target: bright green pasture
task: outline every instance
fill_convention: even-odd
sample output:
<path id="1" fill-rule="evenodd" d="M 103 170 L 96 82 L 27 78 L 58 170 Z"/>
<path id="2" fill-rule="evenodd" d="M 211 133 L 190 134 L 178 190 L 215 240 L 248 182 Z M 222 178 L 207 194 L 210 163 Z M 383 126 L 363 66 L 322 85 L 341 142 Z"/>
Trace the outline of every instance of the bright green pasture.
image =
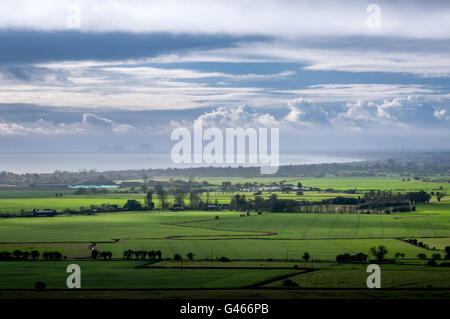
<path id="1" fill-rule="evenodd" d="M 59 194 L 63 194 L 63 196 L 72 194 L 75 191 L 66 189 L 62 190 L 26 190 L 21 189 L 17 190 L 0 190 L 0 197 L 1 199 L 6 198 L 56 198 L 55 194 L 57 193 Z"/>
<path id="2" fill-rule="evenodd" d="M 411 180 L 403 182 L 401 177 L 355 177 L 353 178 L 309 178 L 300 180 L 306 186 L 317 187 L 323 189 L 332 188 L 338 190 L 355 189 L 364 191 L 369 190 L 388 190 L 404 192 L 405 191 L 416 191 L 420 190 L 433 191 L 438 191 L 441 186 L 446 190 L 450 189 L 450 183 L 440 182 L 427 182 L 417 181 L 410 177 Z"/>
<path id="3" fill-rule="evenodd" d="M 441 185 L 447 192 L 450 188 L 450 183 L 446 182 L 427 182 L 417 181 L 412 177 L 325 177 L 323 178 L 279 177 L 243 178 L 241 177 L 205 177 L 198 180 L 205 180 L 212 184 L 221 185 L 222 181 L 229 181 L 234 184 L 239 183 L 267 183 L 285 181 L 283 182 L 296 185 L 300 181 L 304 187 L 316 187 L 322 189 L 332 188 L 336 190 L 346 190 L 355 189 L 363 191 L 374 189 L 379 190 L 408 191 L 426 190 L 429 191 L 438 191 Z M 445 179 L 450 177 L 430 177 L 431 180 L 438 179 Z M 410 178 L 410 181 L 403 182 L 401 178 Z"/>
<path id="4" fill-rule="evenodd" d="M 53 209 L 58 211 L 62 211 L 65 209 L 72 209 L 77 210 L 82 206 L 87 208 L 91 205 L 112 204 L 119 205 L 121 208 L 125 203 L 127 199 L 119 199 L 96 197 L 71 197 L 53 198 L 50 197 L 46 198 L 0 198 L 0 212 L 19 212 L 22 210 L 29 211 L 34 208 L 39 209 L 46 209 L 44 208 Z"/>
<path id="5" fill-rule="evenodd" d="M 205 219 L 212 219 L 217 215 L 224 217 L 239 216 L 239 212 L 169 212 L 147 211 L 148 212 L 112 213 L 99 214 L 91 216 L 81 215 L 33 218 L 5 218 L 0 220 L 0 242 L 75 242 L 98 241 L 109 241 L 113 239 L 162 238 L 169 236 L 189 235 L 194 236 L 202 235 L 237 234 L 235 232 L 168 225 L 163 223 L 175 223 Z"/>
<path id="6" fill-rule="evenodd" d="M 390 265 L 381 265 L 381 288 L 426 288 L 430 287 L 437 288 L 450 288 L 450 271 L 444 267 L 414 266 Z M 368 275 L 366 272 L 367 265 L 350 265 L 332 265 L 330 268 L 308 273 L 300 274 L 290 278 L 293 281 L 301 288 L 367 288 L 366 282 Z M 283 287 L 283 280 L 271 283 L 265 287 Z"/>
<path id="7" fill-rule="evenodd" d="M 275 238 L 294 239 L 337 238 L 392 238 L 415 237 L 450 237 L 450 201 L 416 206 L 417 212 L 388 215 L 380 214 L 285 214 L 276 213 L 259 215 L 253 214 L 253 216 L 247 217 L 213 220 L 209 220 L 195 223 L 195 225 L 205 227 L 213 227 L 217 229 L 228 230 L 271 232 L 276 232 Z"/>
<path id="8" fill-rule="evenodd" d="M 333 188 L 338 190 L 359 189 L 382 189 L 415 190 L 438 190 L 441 185 L 445 189 L 450 189 L 450 184 L 447 182 L 423 182 L 420 180 L 416 180 L 412 177 L 392 176 L 387 177 L 310 177 L 249 177 L 201 177 L 194 179 L 197 181 L 206 181 L 214 185 L 220 186 L 225 181 L 229 181 L 233 184 L 258 183 L 258 184 L 279 183 L 283 180 L 285 184 L 293 184 L 296 186 L 299 181 L 303 186 L 316 187 L 323 189 Z M 429 180 L 444 179 L 450 179 L 450 176 L 431 176 Z M 164 177 L 155 177 L 154 180 L 164 181 L 168 181 L 172 178 Z M 187 181 L 189 178 L 175 178 Z M 141 182 L 144 180 L 132 180 Z M 403 178 L 407 179 L 403 183 Z M 409 177 L 410 181 L 406 181 Z"/>
<path id="9" fill-rule="evenodd" d="M 425 237 L 450 237 L 450 202 L 444 202 L 418 205 L 417 212 L 388 215 L 344 214 L 311 214 L 277 213 L 258 215 L 254 213 L 248 217 L 239 217 L 240 212 L 161 212 L 153 211 L 133 213 L 116 213 L 100 214 L 93 216 L 62 216 L 50 218 L 12 218 L 0 220 L 0 242 L 25 242 L 48 241 L 64 242 L 97 241 L 106 241 L 116 238 L 130 239 L 145 238 L 163 238 L 169 236 L 189 235 L 194 236 L 201 235 L 220 236 L 228 234 L 249 234 L 253 236 L 261 236 L 263 232 L 272 232 L 277 234 L 269 237 L 291 239 L 342 238 L 382 238 Z M 191 222 L 177 225 L 167 225 L 163 223 L 179 223 L 181 222 Z M 217 215 L 221 216 L 217 221 L 213 218 Z"/>
<path id="10" fill-rule="evenodd" d="M 314 259 L 333 260 L 337 254 L 346 253 L 368 252 L 371 246 L 384 245 L 389 249 L 389 256 L 393 256 L 396 252 L 406 253 L 406 258 L 416 258 L 417 254 L 423 252 L 429 254 L 433 253 L 398 240 L 398 238 L 415 238 L 435 236 L 450 237 L 449 212 L 450 201 L 418 206 L 419 212 L 388 215 L 342 214 L 268 214 L 239 217 L 240 212 L 159 212 L 113 213 L 90 216 L 62 216 L 50 218 L 12 218 L 0 220 L 0 242 L 6 243 L 21 242 L 42 251 L 48 247 L 40 248 L 39 243 L 72 243 L 110 241 L 120 238 L 120 242 L 100 245 L 98 249 L 112 251 L 114 257 L 121 257 L 124 250 L 129 249 L 162 250 L 165 257 L 172 257 L 174 253 L 186 254 L 191 251 L 199 258 L 214 258 L 223 256 L 236 259 L 284 259 L 288 258 L 297 259 L 307 250 Z M 83 253 L 84 247 L 60 247 L 62 252 L 70 257 L 89 256 L 88 250 Z M 11 250 L 18 244 L 5 244 L 0 246 L 4 250 Z M 220 216 L 218 220 L 214 219 L 215 215 Z"/>
<path id="11" fill-rule="evenodd" d="M 241 260 L 250 259 L 287 259 L 300 260 L 305 252 L 309 253 L 312 259 L 319 260 L 334 261 L 337 255 L 347 253 L 356 254 L 362 251 L 368 255 L 371 247 L 383 245 L 388 249 L 388 258 L 393 258 L 397 252 L 404 253 L 406 259 L 417 259 L 418 253 L 424 253 L 429 257 L 437 251 L 429 251 L 395 239 L 360 239 L 338 240 L 279 240 L 235 239 L 217 238 L 217 240 L 201 240 L 197 239 L 175 240 L 130 240 L 123 242 L 111 244 L 99 244 L 98 249 L 112 252 L 114 257 L 122 257 L 124 251 L 129 249 L 136 250 L 161 250 L 165 258 L 172 258 L 174 254 L 178 253 L 186 258 L 187 253 L 191 252 L 195 254 L 195 259 L 205 259 L 214 260 L 223 256 L 228 258 Z"/>
<path id="12" fill-rule="evenodd" d="M 187 269 L 179 270 L 169 269 L 135 268 L 142 262 L 108 261 L 76 261 L 81 268 L 81 287 L 85 289 L 104 288 L 200 288 L 224 288 L 239 287 L 286 273 L 292 270 L 244 269 L 215 270 L 211 269 Z M 0 262 L 0 273 L 9 275 L 0 277 L 0 289 L 33 289 L 36 281 L 42 281 L 46 283 L 48 288 L 67 288 L 66 283 L 67 276 L 66 269 L 69 264 L 74 263 L 65 261 L 55 262 L 38 261 L 40 262 Z"/>
<path id="13" fill-rule="evenodd" d="M 5 212 L 16 213 L 22 210 L 28 211 L 32 209 L 53 209 L 59 211 L 67 209 L 77 210 L 81 207 L 89 208 L 92 205 L 100 206 L 102 204 L 106 204 L 117 205 L 121 207 L 125 204 L 128 199 L 135 199 L 144 204 L 144 193 L 134 194 L 103 194 L 86 196 L 66 194 L 61 198 L 54 197 L 54 192 L 42 191 L 18 191 L 14 193 L 10 191 L 0 191 L 0 212 Z M 357 195 L 352 195 L 341 193 L 313 192 L 306 192 L 301 196 L 297 196 L 294 192 L 288 193 L 274 192 L 281 199 L 291 199 L 315 201 L 332 198 L 339 196 L 352 197 Z M 231 198 L 235 193 L 210 192 L 209 199 L 211 203 L 228 204 Z M 161 208 L 161 203 L 155 195 L 153 199 L 156 208 Z M 245 194 L 247 198 L 253 199 L 254 196 L 252 192 L 239 194 Z M 173 196 L 169 195 L 167 200 L 170 205 L 174 202 Z M 267 199 L 272 193 L 264 192 L 262 196 Z M 207 196 L 204 194 L 200 197 L 206 202 Z M 189 205 L 188 195 L 184 204 Z"/>
<path id="14" fill-rule="evenodd" d="M 445 247 L 450 246 L 450 238 L 448 237 L 446 238 L 420 238 L 418 241 L 429 245 L 430 248 L 436 247 L 434 248 L 438 249 L 443 250 Z"/>

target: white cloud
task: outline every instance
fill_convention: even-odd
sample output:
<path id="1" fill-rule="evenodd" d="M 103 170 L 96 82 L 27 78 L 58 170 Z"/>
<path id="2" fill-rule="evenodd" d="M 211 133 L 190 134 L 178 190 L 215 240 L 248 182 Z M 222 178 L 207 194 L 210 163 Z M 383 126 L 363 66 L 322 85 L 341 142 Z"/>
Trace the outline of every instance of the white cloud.
<path id="1" fill-rule="evenodd" d="M 304 43 L 296 41 L 275 40 L 271 42 L 260 42 L 242 43 L 237 47 L 206 50 L 197 52 L 191 52 L 185 56 L 178 56 L 181 61 L 185 60 L 192 61 L 205 59 L 211 61 L 221 61 L 225 60 L 234 61 L 263 61 L 296 62 L 303 64 L 302 68 L 306 70 L 319 71 L 373 72 L 408 73 L 415 74 L 425 77 L 450 77 L 450 54 L 445 42 L 439 45 L 435 44 L 436 48 L 427 43 L 421 41 L 409 44 L 392 39 L 374 40 L 374 43 L 357 43 L 358 39 L 346 46 L 338 42 L 329 42 L 329 38 L 325 37 Z"/>
<path id="2" fill-rule="evenodd" d="M 279 124 L 273 115 L 266 113 L 261 113 L 257 112 L 247 105 L 241 105 L 237 107 L 229 107 L 221 106 L 210 112 L 207 112 L 197 118 L 202 121 L 204 126 L 213 127 L 222 127 L 220 128 L 229 127 L 277 127 Z"/>
<path id="3" fill-rule="evenodd" d="M 13 81 L 0 78 L 0 99 L 7 103 L 25 103 L 64 107 L 108 108 L 135 109 L 181 109 L 194 108 L 224 104 L 237 105 L 241 104 L 245 101 L 257 106 L 262 105 L 269 105 L 274 99 L 270 97 L 265 88 L 251 87 L 241 87 L 235 84 L 241 81 L 277 80 L 291 76 L 295 72 L 287 71 L 270 74 L 233 74 L 217 72 L 204 72 L 180 68 L 170 69 L 142 66 L 146 61 L 134 61 L 127 60 L 108 62 L 84 61 L 65 62 L 42 64 L 37 64 L 38 68 L 65 75 L 64 80 L 49 82 L 39 82 L 18 79 Z"/>
<path id="4" fill-rule="evenodd" d="M 443 119 L 447 113 L 447 110 L 443 109 L 441 110 L 437 110 L 434 112 L 434 116 L 439 119 Z M 448 117 L 447 118 L 448 120 Z"/>
<path id="5" fill-rule="evenodd" d="M 367 28 L 366 22 L 368 15 L 366 11 L 368 3 L 363 2 L 349 6 L 347 1 L 289 1 L 261 0 L 256 3 L 250 0 L 232 1 L 219 0 L 215 1 L 201 0 L 184 1 L 180 0 L 159 0 L 147 1 L 137 0 L 121 1 L 117 0 L 105 1 L 81 0 L 75 2 L 71 0 L 42 0 L 38 2 L 31 0 L 21 0 L 12 2 L 4 1 L 0 3 L 0 11 L 2 15 L 0 22 L 0 28 L 12 28 L 50 30 L 66 30 L 70 7 L 77 3 L 81 10 L 81 30 L 86 31 L 163 32 L 182 33 L 259 34 L 273 36 L 294 37 L 298 36 L 339 35 L 349 36 L 354 35 L 378 35 L 435 38 L 448 38 L 450 34 L 450 9 L 443 1 L 432 4 L 415 1 L 405 2 L 377 1 L 381 8 L 382 28 L 378 29 Z"/>
<path id="6" fill-rule="evenodd" d="M 390 128 L 393 129 L 404 129 L 413 128 L 428 129 L 440 127 L 444 127 L 448 124 L 441 122 L 450 118 L 445 118 L 446 110 L 444 109 L 439 110 L 429 104 L 423 96 L 417 95 L 411 95 L 411 96 L 380 100 L 361 100 L 345 103 L 342 108 L 332 103 L 316 103 L 303 98 L 298 98 L 291 101 L 288 104 L 290 111 L 284 119 L 283 125 L 296 127 L 303 126 L 316 127 L 318 128 L 327 126 L 331 129 L 348 130 L 374 130 Z"/>
<path id="7" fill-rule="evenodd" d="M 400 97 L 406 97 L 414 95 L 421 95 L 425 99 L 438 99 L 445 96 L 430 87 L 423 85 L 407 84 L 409 85 L 391 84 L 365 84 L 361 83 L 345 84 L 335 83 L 337 84 L 322 84 L 309 86 L 303 89 L 293 90 L 280 90 L 277 92 L 300 95 L 306 99 L 316 102 L 344 102 L 363 100 L 376 100 Z"/>
<path id="8" fill-rule="evenodd" d="M 68 135 L 87 134 L 110 133 L 110 132 L 120 134 L 129 132 L 134 130 L 133 126 L 126 124 L 119 124 L 109 119 L 100 117 L 94 114 L 88 113 L 83 114 L 81 122 L 67 123 L 56 123 L 42 119 L 34 122 L 17 123 L 15 122 L 0 121 L 0 136 L 13 136 L 42 135 L 49 136 Z"/>
<path id="9" fill-rule="evenodd" d="M 297 124 L 298 125 L 312 123 L 320 125 L 329 125 L 329 115 L 326 109 L 320 105 L 314 103 L 310 100 L 305 99 L 301 97 L 288 102 L 288 106 L 290 110 L 288 114 L 285 118 L 286 121 Z"/>

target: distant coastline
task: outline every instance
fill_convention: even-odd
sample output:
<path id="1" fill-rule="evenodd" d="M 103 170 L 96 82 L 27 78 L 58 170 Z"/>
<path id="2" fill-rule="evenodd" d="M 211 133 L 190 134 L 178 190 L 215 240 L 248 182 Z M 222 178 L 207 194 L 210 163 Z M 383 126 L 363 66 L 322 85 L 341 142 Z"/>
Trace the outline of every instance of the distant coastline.
<path id="1" fill-rule="evenodd" d="M 176 164 L 171 161 L 170 154 L 124 153 L 48 153 L 38 154 L 34 153 L 32 154 L 0 154 L 0 170 L 21 174 L 28 173 L 51 173 L 55 171 L 64 171 L 77 172 L 81 170 L 91 170 L 102 171 L 140 169 L 157 169 L 174 168 L 207 167 L 211 166 L 220 167 L 227 167 L 231 165 L 227 164 Z M 280 165 L 300 165 L 315 164 L 342 163 L 362 161 L 362 158 L 319 154 L 280 154 Z M 248 164 L 233 165 L 234 166 L 255 166 Z"/>

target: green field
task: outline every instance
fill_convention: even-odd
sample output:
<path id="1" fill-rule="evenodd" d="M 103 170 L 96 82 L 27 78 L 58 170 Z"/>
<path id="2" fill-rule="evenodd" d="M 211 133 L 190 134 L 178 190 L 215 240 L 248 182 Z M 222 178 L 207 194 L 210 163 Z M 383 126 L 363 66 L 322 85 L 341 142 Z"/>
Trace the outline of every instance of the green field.
<path id="1" fill-rule="evenodd" d="M 335 191 L 354 190 L 361 193 L 371 190 L 391 190 L 395 192 L 403 192 L 424 190 L 428 192 L 438 192 L 450 193 L 450 182 L 430 182 L 439 179 L 445 180 L 449 177 L 433 177 L 429 183 L 409 177 L 411 181 L 402 181 L 402 177 L 370 177 L 338 178 L 278 178 L 273 177 L 253 178 L 233 178 L 209 177 L 196 179 L 200 181 L 205 180 L 214 185 L 212 188 L 219 187 L 223 181 L 230 181 L 234 184 L 239 183 L 267 183 L 274 182 L 278 183 L 282 181 L 295 185 L 300 181 L 304 187 L 315 187 L 324 190 L 319 192 L 314 191 L 306 192 L 301 196 L 297 196 L 294 191 L 289 193 L 273 192 L 281 199 L 293 199 L 315 201 L 332 198 L 337 196 L 352 197 L 359 196 L 344 193 L 323 191 L 327 189 L 334 189 Z M 74 190 L 0 190 L 0 212 L 18 213 L 23 210 L 28 211 L 32 209 L 43 209 L 47 208 L 62 211 L 66 209 L 77 210 L 81 207 L 89 207 L 93 205 L 110 204 L 122 207 L 128 199 L 135 199 L 144 202 L 144 193 L 112 193 L 97 195 L 73 195 Z M 210 202 L 228 203 L 233 193 L 210 192 Z M 154 201 L 156 209 L 162 206 L 155 195 Z M 254 198 L 253 192 L 243 193 L 249 198 Z M 273 193 L 263 192 L 262 196 L 266 198 Z M 55 197 L 55 193 L 63 193 L 63 198 Z M 169 195 L 168 202 L 173 204 L 173 196 Z M 168 181 L 170 178 L 154 178 L 160 180 Z M 202 199 L 206 201 L 206 195 L 202 194 Z M 186 199 L 186 205 L 190 200 Z"/>
<path id="2" fill-rule="evenodd" d="M 211 212 L 203 211 L 187 211 L 183 212 L 159 211 L 104 213 L 92 215 L 64 215 L 48 218 L 0 218 L 0 251 L 60 251 L 68 260 L 55 262 L 35 261 L 0 261 L 0 288 L 31 288 L 37 280 L 45 281 L 49 288 L 65 288 L 65 267 L 69 262 L 82 265 L 84 288 L 222 288 L 241 287 L 268 280 L 267 287 L 283 287 L 284 279 L 276 279 L 287 274 L 299 287 L 312 288 L 364 288 L 365 265 L 337 265 L 335 259 L 338 254 L 362 252 L 369 255 L 371 247 L 382 245 L 389 249 L 386 258 L 393 258 L 398 252 L 406 255 L 395 265 L 384 265 L 385 275 L 383 283 L 388 287 L 450 287 L 447 268 L 426 266 L 426 262 L 417 257 L 422 253 L 430 258 L 437 253 L 444 257 L 444 247 L 450 245 L 450 202 L 448 196 L 439 202 L 417 205 L 415 212 L 387 214 L 264 213 L 241 217 L 242 212 L 230 211 Z M 18 211 L 35 208 L 72 209 L 105 203 L 123 205 L 127 199 L 143 200 L 143 193 L 113 194 L 82 196 L 65 193 L 61 199 L 54 196 L 55 191 L 8 190 L 0 192 L 0 211 Z M 398 191 L 448 189 L 446 183 L 426 183 L 419 181 L 402 182 L 399 178 L 338 178 L 334 179 L 302 179 L 303 185 L 324 188 L 369 190 L 367 189 L 390 189 Z M 161 250 L 164 262 L 140 268 L 147 262 L 122 260 L 124 250 Z M 341 193 L 323 192 L 306 192 L 301 196 L 278 193 L 279 198 L 307 199 L 311 201 L 340 196 L 359 196 Z M 113 261 L 91 261 L 89 245 L 96 242 L 98 251 L 110 251 L 113 255 Z M 226 204 L 232 195 L 216 192 L 210 194 L 210 200 Z M 408 238 L 415 238 L 437 249 L 426 249 L 404 242 Z M 170 261 L 176 253 L 184 257 L 184 267 L 196 268 L 179 270 L 176 262 Z M 316 271 L 292 273 L 294 263 L 301 267 L 314 267 Z M 300 260 L 306 251 L 312 259 L 306 263 Z M 222 256 L 234 260 L 229 263 L 216 261 Z M 186 255 L 191 251 L 194 255 L 194 261 L 188 261 Z"/>
<path id="3" fill-rule="evenodd" d="M 196 178 L 197 182 L 205 180 L 214 185 L 220 186 L 223 181 L 229 181 L 234 184 L 238 183 L 242 184 L 247 183 L 267 183 L 284 181 L 285 185 L 289 183 L 295 185 L 300 181 L 304 187 L 316 187 L 322 189 L 348 190 L 355 189 L 363 191 L 366 190 L 386 190 L 401 191 L 416 190 L 439 191 L 440 186 L 448 192 L 450 188 L 450 183 L 448 183 L 449 176 L 429 177 L 432 180 L 444 180 L 440 182 L 425 182 L 421 180 L 415 180 L 410 176 L 391 176 L 387 177 L 340 177 L 302 178 L 296 177 L 292 178 L 280 177 L 259 177 L 255 178 L 233 177 L 216 177 Z M 170 178 L 154 178 L 154 180 L 169 181 Z M 403 178 L 411 180 L 402 181 Z M 187 180 L 187 178 L 179 178 L 183 180 Z M 138 182 L 143 180 L 134 180 Z"/>
<path id="4" fill-rule="evenodd" d="M 223 288 L 249 285 L 255 282 L 293 271 L 287 270 L 250 269 L 245 270 L 239 269 L 222 270 L 206 269 L 185 269 L 181 270 L 163 269 L 135 268 L 141 263 L 117 261 L 106 262 L 84 261 L 76 261 L 82 270 L 83 288 L 88 289 L 108 288 L 113 289 L 128 288 Z M 36 281 L 44 281 L 49 289 L 66 288 L 67 266 L 74 262 L 0 262 L 0 273 L 9 275 L 0 277 L 0 289 L 10 288 L 23 289 L 33 289 Z"/>
<path id="5" fill-rule="evenodd" d="M 420 266 L 401 267 L 392 265 L 383 265 L 381 268 L 382 277 L 381 282 L 381 287 L 386 288 L 449 288 L 450 276 L 448 269 L 443 269 Z M 364 273 L 366 269 L 364 265 L 349 265 L 345 266 L 339 265 L 332 265 L 329 268 L 307 273 L 295 275 L 289 279 L 293 281 L 301 288 L 319 288 L 323 287 L 336 288 L 366 288 L 367 273 Z M 283 281 L 277 281 L 264 286 L 266 287 L 284 287 Z"/>
<path id="6" fill-rule="evenodd" d="M 120 194 L 108 194 L 87 196 L 73 195 L 70 193 L 60 198 L 56 198 L 54 192 L 27 191 L 23 194 L 10 195 L 10 191 L 0 191 L 0 212 L 4 212 L 17 213 L 21 211 L 29 211 L 33 209 L 53 209 L 59 211 L 63 211 L 66 209 L 77 210 L 81 207 L 89 208 L 92 205 L 99 206 L 102 204 L 117 205 L 122 208 L 128 199 L 135 199 L 144 204 L 144 193 Z M 293 199 L 315 201 L 332 198 L 337 196 L 350 197 L 358 196 L 341 193 L 317 192 L 311 191 L 302 196 L 298 196 L 293 193 L 272 192 L 280 199 Z M 210 200 L 213 204 L 217 201 L 221 205 L 229 202 L 234 193 L 228 193 L 210 192 Z M 155 196 L 153 200 L 156 208 L 161 208 L 161 203 Z M 173 196 L 169 195 L 167 199 L 169 204 L 174 202 Z M 254 198 L 253 193 L 245 193 L 246 197 L 250 199 Z M 273 193 L 264 192 L 261 196 L 267 198 Z M 202 200 L 206 201 L 206 195 L 202 195 Z M 187 198 L 184 203 L 189 204 L 189 200 Z"/>

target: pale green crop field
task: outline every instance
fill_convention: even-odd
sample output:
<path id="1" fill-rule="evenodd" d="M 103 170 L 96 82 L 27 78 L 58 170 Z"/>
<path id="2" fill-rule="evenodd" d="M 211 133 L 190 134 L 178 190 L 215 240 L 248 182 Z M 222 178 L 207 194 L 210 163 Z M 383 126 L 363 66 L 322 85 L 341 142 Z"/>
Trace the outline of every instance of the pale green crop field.
<path id="1" fill-rule="evenodd" d="M 450 288 L 450 271 L 444 268 L 420 266 L 412 266 L 404 267 L 397 265 L 381 265 L 381 288 Z M 368 274 L 365 272 L 367 265 L 334 265 L 326 269 L 308 273 L 300 274 L 290 278 L 293 281 L 301 288 L 319 288 L 323 287 L 332 288 L 367 288 L 366 282 Z M 279 281 L 268 284 L 266 287 L 283 287 L 283 281 Z"/>
<path id="2" fill-rule="evenodd" d="M 374 246 L 385 245 L 388 249 L 390 258 L 398 252 L 406 253 L 406 258 L 415 259 L 418 253 L 424 253 L 430 256 L 437 251 L 428 251 L 398 240 L 402 238 L 417 238 L 435 236 L 450 237 L 449 201 L 418 206 L 418 212 L 389 215 L 343 214 L 309 214 L 277 213 L 239 217 L 240 212 L 156 212 L 116 213 L 100 214 L 92 216 L 62 216 L 50 218 L 14 218 L 0 220 L 0 248 L 13 249 L 16 242 L 44 251 L 39 245 L 61 245 L 60 250 L 69 257 L 78 256 L 89 256 L 89 250 L 83 246 L 63 246 L 70 243 L 110 241 L 120 238 L 120 242 L 100 244 L 98 249 L 112 251 L 114 257 L 122 257 L 123 251 L 128 249 L 139 250 L 161 250 L 165 257 L 172 257 L 176 252 L 185 255 L 192 251 L 197 257 L 214 259 L 223 256 L 235 259 L 299 259 L 306 250 L 317 260 L 334 260 L 337 254 L 367 252 Z"/>
<path id="3" fill-rule="evenodd" d="M 270 183 L 272 182 L 279 183 L 283 180 L 285 184 L 292 184 L 296 186 L 299 181 L 304 187 L 317 187 L 321 189 L 325 189 L 332 188 L 336 190 L 350 190 L 355 189 L 363 191 L 372 189 L 379 190 L 408 191 L 421 190 L 438 191 L 441 186 L 448 191 L 450 188 L 450 183 L 446 182 L 424 182 L 420 180 L 416 181 L 412 176 L 407 177 L 397 176 L 394 177 L 330 177 L 316 178 L 308 177 L 304 178 L 298 177 L 260 177 L 254 178 L 232 177 L 212 177 L 196 178 L 197 181 L 207 181 L 212 184 L 220 186 L 223 181 L 229 181 L 233 184 L 240 183 L 240 184 L 249 183 Z M 440 179 L 449 180 L 450 176 L 429 177 L 431 180 Z M 153 178 L 157 180 L 169 181 L 169 178 Z M 403 178 L 408 179 L 409 177 L 410 181 L 402 181 Z M 179 178 L 186 181 L 188 178 Z"/>
<path id="4" fill-rule="evenodd" d="M 239 216 L 238 212 L 223 212 L 219 213 L 203 212 L 169 212 L 147 211 L 148 212 L 112 213 L 100 214 L 92 216 L 81 215 L 34 218 L 9 218 L 0 220 L 0 242 L 75 242 L 110 241 L 114 239 L 161 238 L 177 235 L 217 235 L 218 231 L 212 230 L 168 225 L 163 223 L 175 223 L 193 221 L 207 218 L 212 219 L 217 215 L 222 216 Z M 219 231 L 222 234 L 234 234 L 237 232 Z"/>
<path id="5" fill-rule="evenodd" d="M 297 214 L 289 213 L 281 214 L 277 213 L 258 215 L 248 217 L 213 220 L 206 220 L 195 224 L 204 227 L 211 227 L 224 230 L 257 231 L 262 232 L 276 232 L 275 238 L 294 239 L 333 238 L 393 238 L 416 237 L 450 237 L 450 201 L 418 205 L 416 212 L 387 215 L 381 214 Z"/>
<path id="6" fill-rule="evenodd" d="M 422 242 L 429 245 L 430 248 L 436 247 L 434 248 L 442 250 L 447 246 L 450 246 L 450 238 L 420 238 L 418 241 Z"/>
<path id="7" fill-rule="evenodd" d="M 81 279 L 83 289 L 106 288 L 112 289 L 123 288 L 217 288 L 239 287 L 261 280 L 286 273 L 293 270 L 250 269 L 246 270 L 238 269 L 220 270 L 208 269 L 185 269 L 181 270 L 142 268 L 135 268 L 143 262 L 106 261 L 76 261 L 82 270 Z M 62 289 L 67 288 L 66 281 L 68 275 L 66 271 L 67 266 L 73 262 L 62 261 L 58 262 L 41 262 L 0 262 L 0 273 L 9 275 L 0 277 L 0 289 L 12 288 L 19 289 L 33 289 L 36 281 L 44 281 L 49 289 Z"/>
<path id="8" fill-rule="evenodd" d="M 132 240 L 111 244 L 101 244 L 97 247 L 101 250 L 111 251 L 115 257 L 122 257 L 124 251 L 129 249 L 136 250 L 161 250 L 164 257 L 172 258 L 177 253 L 187 259 L 186 255 L 190 252 L 195 253 L 195 259 L 205 259 L 214 260 L 223 256 L 235 260 L 247 260 L 251 259 L 264 260 L 268 259 L 281 260 L 291 259 L 300 260 L 305 252 L 309 253 L 313 260 L 334 261 L 338 254 L 348 253 L 355 254 L 362 252 L 369 255 L 371 247 L 382 245 L 388 248 L 387 258 L 393 258 L 397 252 L 404 253 L 406 259 L 417 259 L 418 253 L 424 253 L 429 257 L 438 251 L 429 251 L 395 239 L 360 239 L 338 240 L 287 240 L 237 239 L 218 238 L 214 240 L 198 240 L 194 239 L 176 240 Z M 90 254 L 86 250 L 86 255 Z"/>
<path id="9" fill-rule="evenodd" d="M 122 208 L 128 199 L 134 199 L 139 201 L 144 204 L 144 193 L 134 194 L 112 194 L 92 195 L 86 196 L 67 194 L 60 198 L 56 198 L 53 192 L 37 193 L 24 191 L 29 194 L 16 195 L 16 197 L 7 197 L 12 195 L 5 194 L 0 191 L 0 212 L 6 212 L 17 213 L 23 210 L 28 211 L 35 209 L 53 209 L 59 211 L 63 211 L 66 209 L 77 210 L 81 207 L 89 208 L 92 205 L 99 206 L 103 204 L 117 205 Z M 358 196 L 341 193 L 315 192 L 305 192 L 303 196 L 298 196 L 293 192 L 289 193 L 273 192 L 281 199 L 291 199 L 315 201 L 332 198 L 337 196 L 350 197 Z M 228 204 L 232 196 L 238 193 L 232 193 L 210 192 L 209 199 L 211 203 Z M 153 200 L 156 208 L 161 208 L 161 203 L 155 194 Z M 251 193 L 239 193 L 244 195 L 249 199 L 256 197 Z M 173 195 L 169 195 L 167 199 L 170 206 L 174 201 Z M 261 197 L 267 198 L 273 193 L 264 192 Z M 184 203 L 189 206 L 189 200 L 187 195 Z M 207 196 L 202 194 L 201 199 L 206 202 Z M 26 195 L 33 197 L 22 197 Z"/>

